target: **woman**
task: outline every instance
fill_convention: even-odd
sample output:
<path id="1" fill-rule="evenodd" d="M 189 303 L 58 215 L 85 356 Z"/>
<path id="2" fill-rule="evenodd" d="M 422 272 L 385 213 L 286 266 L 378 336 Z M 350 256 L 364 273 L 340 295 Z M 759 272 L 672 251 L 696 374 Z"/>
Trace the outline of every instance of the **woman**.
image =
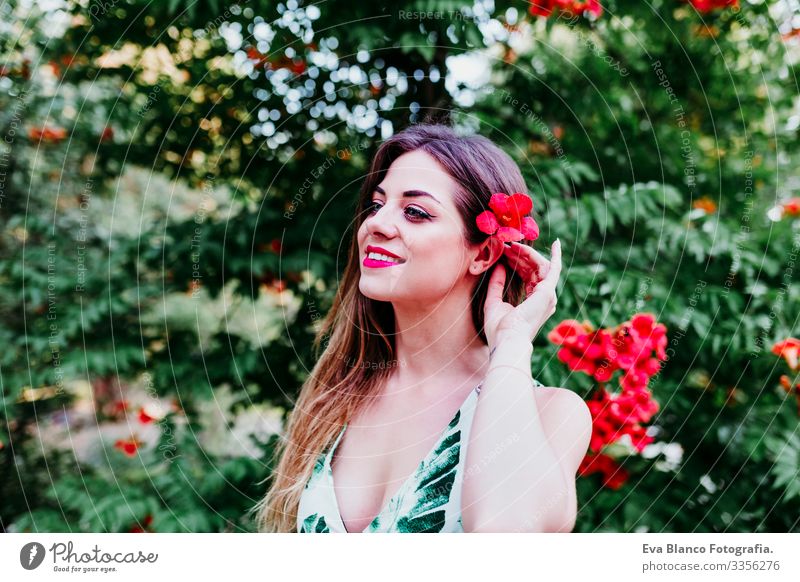
<path id="1" fill-rule="evenodd" d="M 325 349 L 301 390 L 278 453 L 279 458 L 268 494 L 257 507 L 262 531 L 281 532 L 503 532 L 572 531 L 576 513 L 575 473 L 590 443 L 591 418 L 585 402 L 570 389 L 542 387 L 531 375 L 532 340 L 556 308 L 556 286 L 561 270 L 561 248 L 556 241 L 550 262 L 528 244 L 508 243 L 479 229 L 478 219 L 495 193 L 527 193 L 525 183 L 513 160 L 483 136 L 460 137 L 447 126 L 422 124 L 409 127 L 381 144 L 362 187 L 348 261 L 332 307 L 315 340 L 317 350 L 326 335 Z"/>

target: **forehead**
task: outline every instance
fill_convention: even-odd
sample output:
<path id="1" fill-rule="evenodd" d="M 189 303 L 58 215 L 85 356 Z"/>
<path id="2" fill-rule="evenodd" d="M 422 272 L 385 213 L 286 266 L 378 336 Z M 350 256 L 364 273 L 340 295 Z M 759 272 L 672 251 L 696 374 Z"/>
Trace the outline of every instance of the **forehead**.
<path id="1" fill-rule="evenodd" d="M 444 205 L 453 206 L 453 198 L 457 189 L 457 183 L 433 157 L 421 150 L 417 150 L 403 154 L 395 159 L 384 178 L 379 184 L 388 196 L 400 195 L 406 190 L 422 190 L 431 194 Z"/>

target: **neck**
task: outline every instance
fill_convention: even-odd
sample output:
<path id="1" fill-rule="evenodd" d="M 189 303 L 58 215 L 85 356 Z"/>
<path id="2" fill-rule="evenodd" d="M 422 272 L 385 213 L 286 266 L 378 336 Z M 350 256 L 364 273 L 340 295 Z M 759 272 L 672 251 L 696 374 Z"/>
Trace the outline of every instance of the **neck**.
<path id="1" fill-rule="evenodd" d="M 458 391 L 461 384 L 470 383 L 473 389 L 482 379 L 489 364 L 489 349 L 478 336 L 471 314 L 471 293 L 454 291 L 437 303 L 393 304 L 395 316 L 395 344 L 397 360 L 399 364 L 394 373 L 396 379 L 407 390 L 421 394 L 432 394 L 441 390 Z"/>

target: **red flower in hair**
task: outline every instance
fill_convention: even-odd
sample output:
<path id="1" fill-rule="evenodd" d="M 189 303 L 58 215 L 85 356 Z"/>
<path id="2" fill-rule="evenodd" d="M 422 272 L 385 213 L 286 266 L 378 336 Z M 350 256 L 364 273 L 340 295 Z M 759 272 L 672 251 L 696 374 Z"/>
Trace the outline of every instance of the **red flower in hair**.
<path id="1" fill-rule="evenodd" d="M 528 215 L 534 207 L 530 197 L 522 193 L 516 193 L 509 195 L 502 193 L 496 193 L 491 196 L 489 204 L 490 210 L 485 211 L 477 216 L 476 223 L 480 231 L 497 237 L 503 242 L 515 242 L 525 239 L 533 241 L 539 237 L 539 228 L 533 218 Z"/>

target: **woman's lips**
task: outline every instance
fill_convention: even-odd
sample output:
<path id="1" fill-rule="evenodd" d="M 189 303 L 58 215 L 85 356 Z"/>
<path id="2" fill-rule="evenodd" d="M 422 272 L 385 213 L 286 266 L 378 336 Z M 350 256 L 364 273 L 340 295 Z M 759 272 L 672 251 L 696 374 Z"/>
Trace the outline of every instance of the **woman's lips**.
<path id="1" fill-rule="evenodd" d="M 373 259 L 368 257 L 365 257 L 362 264 L 366 267 L 375 268 L 379 268 L 395 266 L 402 264 L 398 262 L 392 262 L 380 260 Z"/>

